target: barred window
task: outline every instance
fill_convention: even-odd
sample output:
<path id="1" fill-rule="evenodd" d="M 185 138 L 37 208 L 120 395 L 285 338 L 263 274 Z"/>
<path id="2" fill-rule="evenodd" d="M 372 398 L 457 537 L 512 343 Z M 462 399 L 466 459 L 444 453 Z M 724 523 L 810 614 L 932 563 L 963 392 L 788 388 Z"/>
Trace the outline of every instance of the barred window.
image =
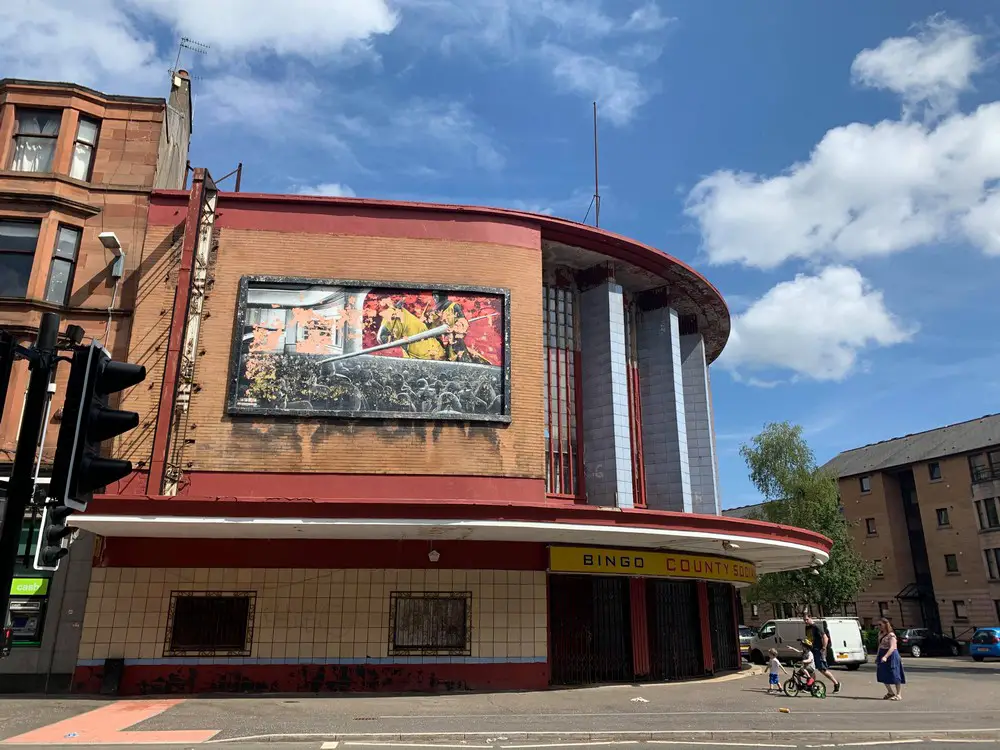
<path id="1" fill-rule="evenodd" d="M 582 496 L 580 443 L 578 431 L 578 411 L 577 396 L 579 359 L 576 329 L 576 295 L 573 290 L 559 287 L 544 286 L 545 301 L 544 314 L 545 355 L 544 389 L 545 399 L 546 471 L 547 493 L 557 495 Z"/>
<path id="2" fill-rule="evenodd" d="M 193 653 L 224 654 L 231 656 L 249 656 L 251 651 L 256 592 L 201 592 L 173 591 L 171 595 L 166 641 L 165 655 L 184 655 Z"/>
<path id="3" fill-rule="evenodd" d="M 471 592 L 391 592 L 390 653 L 432 652 L 436 653 L 471 654 Z"/>

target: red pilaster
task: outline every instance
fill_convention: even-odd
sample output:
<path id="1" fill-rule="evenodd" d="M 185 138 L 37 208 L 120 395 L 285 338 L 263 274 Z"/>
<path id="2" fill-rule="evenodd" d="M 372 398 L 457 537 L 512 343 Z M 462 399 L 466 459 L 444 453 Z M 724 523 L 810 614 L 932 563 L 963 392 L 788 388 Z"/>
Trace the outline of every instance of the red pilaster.
<path id="1" fill-rule="evenodd" d="M 698 581 L 697 586 L 702 642 L 703 661 L 705 672 L 708 673 L 714 672 L 714 661 L 712 645 L 710 616 L 709 609 L 708 590 L 706 581 Z"/>
<path id="2" fill-rule="evenodd" d="M 648 628 L 646 589 L 646 580 L 641 578 L 630 578 L 630 585 L 631 625 L 634 674 L 638 677 L 649 675 L 651 670 L 650 653 L 650 642 Z"/>
<path id="3" fill-rule="evenodd" d="M 187 313 L 190 297 L 193 260 L 202 208 L 206 170 L 198 167 L 194 174 L 187 210 L 174 302 L 165 358 L 165 364 L 157 415 L 149 473 L 147 481 L 147 494 L 158 494 L 162 491 L 180 363 L 184 329 L 187 321 Z"/>

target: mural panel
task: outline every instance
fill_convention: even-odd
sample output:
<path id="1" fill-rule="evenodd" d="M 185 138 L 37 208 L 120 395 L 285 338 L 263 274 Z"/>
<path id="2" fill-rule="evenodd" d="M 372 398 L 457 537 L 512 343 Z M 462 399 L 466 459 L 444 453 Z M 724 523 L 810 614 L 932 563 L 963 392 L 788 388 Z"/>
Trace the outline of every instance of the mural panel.
<path id="1" fill-rule="evenodd" d="M 395 284 L 271 277 L 244 277 L 241 281 L 230 377 L 229 412 L 234 414 L 342 416 L 349 417 L 509 421 L 509 294 L 506 290 L 475 287 L 404 286 Z"/>

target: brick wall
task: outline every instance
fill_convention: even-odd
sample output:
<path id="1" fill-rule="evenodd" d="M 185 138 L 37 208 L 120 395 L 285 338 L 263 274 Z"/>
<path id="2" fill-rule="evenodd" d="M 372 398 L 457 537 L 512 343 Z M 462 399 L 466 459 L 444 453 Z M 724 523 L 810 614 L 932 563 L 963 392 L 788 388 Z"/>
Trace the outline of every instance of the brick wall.
<path id="1" fill-rule="evenodd" d="M 539 250 L 482 243 L 222 229 L 201 330 L 201 352 L 194 377 L 197 385 L 191 399 L 188 434 L 180 466 L 186 471 L 290 471 L 347 473 L 449 474 L 534 477 L 543 477 L 541 263 Z M 259 274 L 401 282 L 468 284 L 508 288 L 511 294 L 511 424 L 506 426 L 428 422 L 390 422 L 241 417 L 234 419 L 226 415 L 227 382 L 240 277 Z M 153 301 L 152 310 L 136 314 L 137 332 L 157 317 L 161 303 Z"/>

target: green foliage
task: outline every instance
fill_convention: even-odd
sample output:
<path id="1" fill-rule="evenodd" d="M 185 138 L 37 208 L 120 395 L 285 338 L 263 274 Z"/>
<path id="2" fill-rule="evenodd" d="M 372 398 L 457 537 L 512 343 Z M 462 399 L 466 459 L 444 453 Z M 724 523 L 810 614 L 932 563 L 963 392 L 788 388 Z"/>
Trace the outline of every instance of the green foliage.
<path id="1" fill-rule="evenodd" d="M 869 628 L 864 630 L 862 634 L 863 638 L 863 643 L 867 653 L 876 653 L 878 650 L 879 632 L 877 628 Z"/>
<path id="2" fill-rule="evenodd" d="M 758 520 L 803 528 L 823 534 L 834 542 L 829 561 L 821 568 L 766 574 L 746 592 L 745 600 L 758 603 L 792 603 L 798 605 L 813 604 L 833 609 L 856 599 L 875 573 L 874 563 L 864 560 L 854 549 L 848 523 L 841 509 L 836 476 L 817 467 L 812 453 L 802 436 L 801 427 L 784 422 L 767 424 L 763 431 L 741 447 L 740 453 L 748 465 L 751 481 L 765 498 L 764 504 L 751 515 Z"/>

